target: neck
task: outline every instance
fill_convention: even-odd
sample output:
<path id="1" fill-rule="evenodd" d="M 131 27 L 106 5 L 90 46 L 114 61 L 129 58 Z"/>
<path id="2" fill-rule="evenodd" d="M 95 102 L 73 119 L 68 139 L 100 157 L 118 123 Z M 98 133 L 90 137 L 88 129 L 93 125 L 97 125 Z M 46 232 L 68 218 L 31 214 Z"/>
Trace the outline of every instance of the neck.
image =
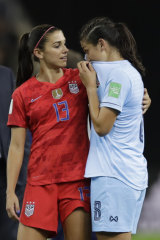
<path id="1" fill-rule="evenodd" d="M 56 83 L 58 79 L 62 77 L 63 76 L 63 72 L 62 68 L 57 68 L 59 69 L 50 69 L 46 70 L 45 68 L 45 72 L 43 69 L 40 69 L 39 73 L 36 76 L 37 80 L 41 82 L 45 82 Z"/>
<path id="2" fill-rule="evenodd" d="M 117 61 L 124 60 L 124 59 L 121 55 L 119 51 L 115 48 L 110 48 L 109 55 L 108 53 L 107 59 L 108 57 L 107 61 Z"/>

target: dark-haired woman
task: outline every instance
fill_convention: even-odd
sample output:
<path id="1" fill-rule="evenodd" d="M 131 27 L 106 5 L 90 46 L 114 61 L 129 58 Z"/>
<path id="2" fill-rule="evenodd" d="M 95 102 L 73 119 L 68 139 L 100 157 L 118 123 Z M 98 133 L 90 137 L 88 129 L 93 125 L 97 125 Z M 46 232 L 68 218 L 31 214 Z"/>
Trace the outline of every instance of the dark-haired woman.
<path id="1" fill-rule="evenodd" d="M 91 19 L 82 29 L 80 35 L 81 46 L 86 54 L 87 61 L 83 61 L 77 64 L 80 72 L 80 77 L 86 88 L 89 101 L 89 107 L 92 123 L 90 145 L 90 149 L 87 161 L 85 173 L 85 178 L 91 178 L 91 202 L 92 230 L 96 233 L 98 240 L 131 240 L 131 233 L 135 234 L 143 203 L 148 182 L 147 162 L 143 154 L 144 144 L 144 129 L 142 108 L 141 105 L 144 92 L 144 88 L 142 80 L 145 70 L 143 65 L 137 53 L 136 43 L 131 33 L 125 24 L 121 23 L 116 23 L 105 17 Z"/>
<path id="2" fill-rule="evenodd" d="M 90 238 L 91 229 L 90 224 L 90 181 L 84 178 L 84 173 L 89 146 L 89 142 L 87 130 L 88 102 L 86 91 L 79 77 L 78 69 L 66 69 L 67 57 L 68 50 L 66 46 L 66 40 L 61 30 L 53 26 L 47 25 L 41 25 L 34 28 L 30 34 L 24 34 L 20 40 L 19 57 L 19 64 L 17 78 L 17 87 L 12 96 L 8 120 L 8 126 L 11 126 L 11 132 L 12 134 L 8 157 L 8 162 L 7 173 L 8 177 L 7 196 L 7 211 L 10 218 L 20 220 L 18 235 L 18 240 L 24 240 L 33 239 L 40 240 L 55 236 L 57 232 L 58 222 L 58 216 L 60 216 L 63 227 L 65 239 L 85 240 Z M 24 150 L 24 145 L 27 127 L 32 133 L 32 141 L 31 152 L 28 165 L 28 169 L 27 184 L 20 219 L 17 214 L 20 211 L 19 206 L 19 202 L 15 193 L 15 188 L 22 162 Z M 32 76 L 33 69 L 32 54 L 35 60 L 40 63 L 40 69 L 37 76 Z"/>

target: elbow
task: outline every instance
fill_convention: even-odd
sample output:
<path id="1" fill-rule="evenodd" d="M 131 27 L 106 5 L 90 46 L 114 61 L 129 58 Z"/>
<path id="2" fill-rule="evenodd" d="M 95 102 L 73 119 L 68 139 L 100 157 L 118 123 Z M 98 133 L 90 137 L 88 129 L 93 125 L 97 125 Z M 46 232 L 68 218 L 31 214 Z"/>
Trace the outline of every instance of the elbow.
<path id="1" fill-rule="evenodd" d="M 96 132 L 100 137 L 104 137 L 106 135 L 110 132 L 110 129 L 108 129 L 100 127 L 94 127 L 94 128 Z"/>

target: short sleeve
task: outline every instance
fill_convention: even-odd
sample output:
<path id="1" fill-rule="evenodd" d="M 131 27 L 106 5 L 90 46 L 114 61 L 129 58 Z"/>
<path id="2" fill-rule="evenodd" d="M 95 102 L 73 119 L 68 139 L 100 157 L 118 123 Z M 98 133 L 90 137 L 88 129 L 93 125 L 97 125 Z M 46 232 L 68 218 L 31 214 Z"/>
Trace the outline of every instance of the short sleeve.
<path id="1" fill-rule="evenodd" d="M 107 82 L 105 86 L 104 95 L 102 99 L 101 100 L 100 107 L 107 107 L 112 108 L 121 112 L 127 98 L 131 90 L 131 82 L 128 76 L 123 70 L 119 69 L 113 69 L 109 76 L 109 80 Z"/>
<path id="2" fill-rule="evenodd" d="M 12 99 L 11 99 L 9 111 L 8 118 L 7 126 L 17 126 L 21 127 L 28 128 L 27 119 L 27 117 L 24 103 L 24 99 L 22 97 L 21 92 L 16 89 L 12 95 Z"/>

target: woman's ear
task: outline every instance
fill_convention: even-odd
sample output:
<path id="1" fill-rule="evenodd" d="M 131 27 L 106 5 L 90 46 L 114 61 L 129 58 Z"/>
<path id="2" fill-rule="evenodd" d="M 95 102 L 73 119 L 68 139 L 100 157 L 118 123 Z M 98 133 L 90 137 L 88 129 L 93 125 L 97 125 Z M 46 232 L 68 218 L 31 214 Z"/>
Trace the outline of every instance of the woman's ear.
<path id="1" fill-rule="evenodd" d="M 98 41 L 98 43 L 102 49 L 105 45 L 105 40 L 102 38 L 101 37 Z"/>
<path id="2" fill-rule="evenodd" d="M 37 58 L 42 59 L 43 58 L 43 54 L 41 50 L 39 48 L 35 48 L 33 52 L 33 53 Z"/>
<path id="3" fill-rule="evenodd" d="M 98 41 L 98 43 L 100 47 L 102 50 L 106 49 L 106 41 L 102 38 L 101 37 Z"/>

